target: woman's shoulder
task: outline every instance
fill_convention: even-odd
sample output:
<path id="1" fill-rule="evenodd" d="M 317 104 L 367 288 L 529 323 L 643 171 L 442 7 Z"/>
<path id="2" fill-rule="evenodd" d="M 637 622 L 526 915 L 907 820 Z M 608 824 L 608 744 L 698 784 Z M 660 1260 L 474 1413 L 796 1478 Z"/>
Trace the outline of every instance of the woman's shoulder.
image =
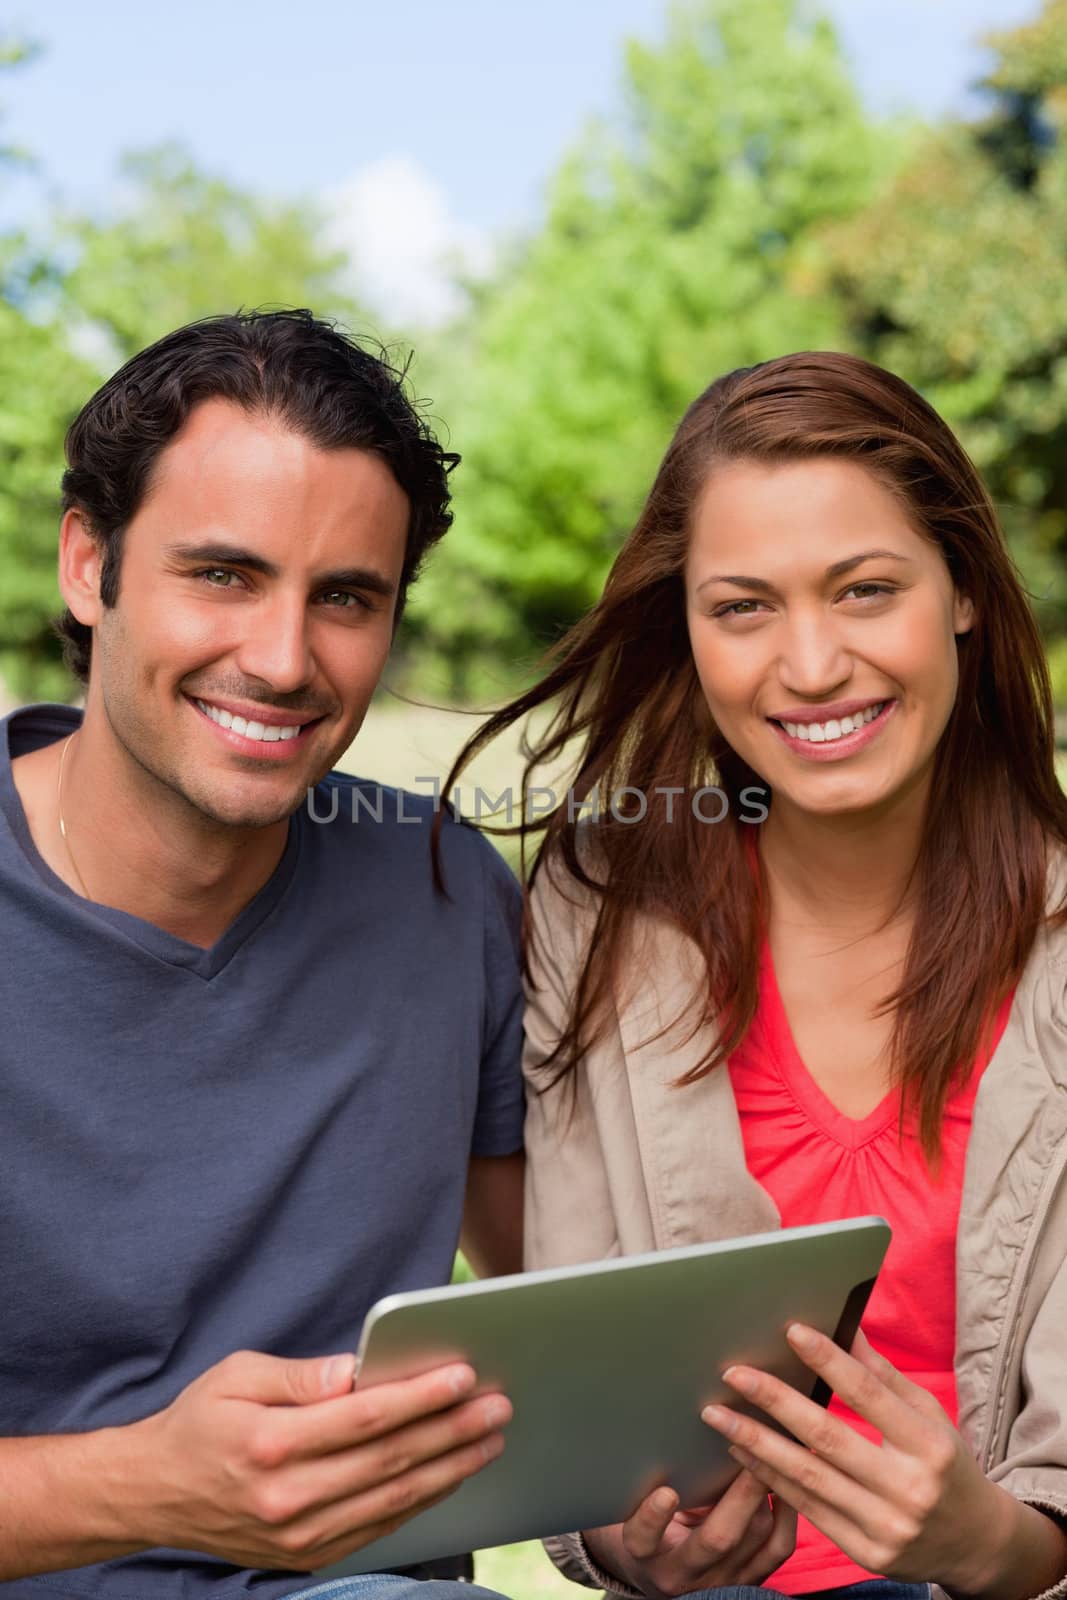
<path id="1" fill-rule="evenodd" d="M 568 845 L 556 841 L 546 847 L 538 861 L 529 885 L 529 903 L 533 938 L 547 941 L 550 947 L 563 943 L 573 948 L 588 944 L 593 935 L 602 905 L 608 870 L 603 844 L 592 825 L 582 824 L 574 830 Z"/>
<path id="2" fill-rule="evenodd" d="M 1057 842 L 1049 842 L 1046 875 L 1046 918 L 1038 933 L 1016 990 L 1014 1010 L 1023 1010 L 1026 1015 L 1020 1048 L 1031 1054 L 1034 1044 L 1046 1070 L 1059 1089 L 1067 1091 L 1067 850 Z"/>
<path id="3" fill-rule="evenodd" d="M 671 917 L 669 909 L 630 898 L 623 887 L 616 895 L 608 893 L 612 878 L 612 857 L 603 832 L 593 822 L 583 822 L 573 830 L 570 849 L 558 844 L 544 852 L 530 884 L 529 955 L 536 964 L 545 959 L 580 970 L 594 942 L 601 934 L 614 944 L 618 958 L 612 963 L 618 976 L 628 975 L 618 998 L 629 992 L 638 976 L 644 987 L 657 990 L 666 984 L 673 996 L 680 981 L 691 989 L 700 987 L 705 965 L 696 946 Z"/>

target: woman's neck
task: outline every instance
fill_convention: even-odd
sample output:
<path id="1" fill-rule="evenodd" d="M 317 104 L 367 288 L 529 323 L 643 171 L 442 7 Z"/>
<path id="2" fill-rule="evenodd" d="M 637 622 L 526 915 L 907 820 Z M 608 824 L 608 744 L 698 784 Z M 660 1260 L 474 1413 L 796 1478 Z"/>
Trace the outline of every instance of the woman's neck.
<path id="1" fill-rule="evenodd" d="M 886 812 L 822 815 L 802 811 L 776 799 L 767 820 L 760 829 L 759 849 L 776 922 L 781 926 L 805 924 L 861 938 L 890 922 L 908 918 L 914 889 L 912 874 L 918 856 L 928 793 L 924 790 L 898 799 Z"/>

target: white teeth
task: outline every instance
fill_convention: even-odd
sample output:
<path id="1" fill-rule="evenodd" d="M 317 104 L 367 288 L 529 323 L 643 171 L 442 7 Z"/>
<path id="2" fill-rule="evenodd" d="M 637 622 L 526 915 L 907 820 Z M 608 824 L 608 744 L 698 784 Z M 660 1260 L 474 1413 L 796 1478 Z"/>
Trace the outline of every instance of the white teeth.
<path id="1" fill-rule="evenodd" d="M 250 721 L 197 699 L 196 705 L 212 720 L 224 728 L 231 729 L 247 738 L 260 742 L 271 742 L 288 741 L 297 737 L 301 731 L 301 725 L 292 725 L 282 726 Z"/>
<path id="2" fill-rule="evenodd" d="M 882 702 L 868 707 L 863 711 L 840 719 L 829 719 L 825 724 L 815 723 L 808 724 L 788 722 L 782 724 L 791 737 L 810 742 L 831 742 L 853 733 L 880 714 L 886 703 Z"/>

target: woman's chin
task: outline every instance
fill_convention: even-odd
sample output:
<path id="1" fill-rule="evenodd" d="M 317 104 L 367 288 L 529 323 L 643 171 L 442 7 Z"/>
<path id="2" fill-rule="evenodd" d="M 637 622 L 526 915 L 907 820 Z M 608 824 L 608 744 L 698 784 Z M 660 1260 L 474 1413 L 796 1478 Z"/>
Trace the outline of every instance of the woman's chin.
<path id="1" fill-rule="evenodd" d="M 784 803 L 798 812 L 822 818 L 840 815 L 854 817 L 883 812 L 892 801 L 894 790 L 891 784 L 872 782 L 869 778 L 863 781 L 852 780 L 826 781 L 815 783 L 782 782 L 771 785 L 775 803 Z"/>

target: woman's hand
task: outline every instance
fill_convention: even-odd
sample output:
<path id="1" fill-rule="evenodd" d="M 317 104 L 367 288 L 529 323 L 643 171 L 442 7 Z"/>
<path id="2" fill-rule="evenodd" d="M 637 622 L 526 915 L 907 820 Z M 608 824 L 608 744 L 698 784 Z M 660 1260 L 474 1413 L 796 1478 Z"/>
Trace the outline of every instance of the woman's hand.
<path id="1" fill-rule="evenodd" d="M 859 1565 L 874 1573 L 904 1580 L 931 1581 L 968 1595 L 1025 1596 L 1055 1582 L 1065 1546 L 1054 1547 L 1063 1537 L 1052 1522 L 987 1480 L 938 1401 L 877 1354 L 859 1332 L 848 1355 L 823 1334 L 798 1324 L 787 1330 L 794 1351 L 844 1402 L 882 1434 L 881 1444 L 873 1443 L 780 1380 L 749 1367 L 735 1366 L 723 1374 L 727 1383 L 790 1431 L 792 1440 L 760 1422 L 717 1405 L 706 1408 L 703 1418 L 732 1441 L 731 1453 L 764 1486 L 792 1506 Z M 1015 1564 L 1018 1550 L 1033 1550 L 1034 1572 L 1052 1575 L 1035 1589 Z"/>
<path id="2" fill-rule="evenodd" d="M 584 1532 L 587 1549 L 601 1567 L 656 1600 L 667 1600 L 690 1591 L 730 1584 L 759 1583 L 779 1567 L 793 1551 L 797 1517 L 782 1501 L 769 1501 L 767 1488 L 743 1470 L 711 1509 L 679 1510 L 676 1492 L 660 1487 L 644 1500 L 627 1522 Z"/>

